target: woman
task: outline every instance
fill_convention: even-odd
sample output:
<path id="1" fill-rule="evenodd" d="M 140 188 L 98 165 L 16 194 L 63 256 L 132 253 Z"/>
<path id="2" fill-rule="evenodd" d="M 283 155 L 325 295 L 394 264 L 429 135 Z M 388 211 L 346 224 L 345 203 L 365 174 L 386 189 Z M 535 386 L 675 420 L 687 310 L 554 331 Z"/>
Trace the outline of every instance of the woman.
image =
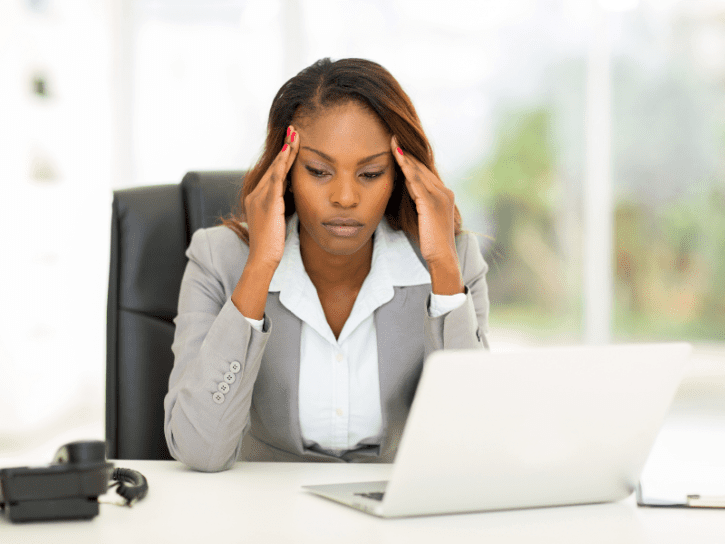
<path id="1" fill-rule="evenodd" d="M 364 59 L 325 60 L 318 61 L 284 84 L 272 102 L 264 153 L 244 180 L 237 214 L 225 219 L 223 225 L 195 232 L 187 252 L 188 264 L 182 281 L 173 351 L 176 357 L 165 402 L 165 434 L 171 454 L 178 460 L 200 471 L 225 471 L 241 460 L 274 461 L 393 462 L 424 361 L 434 349 L 485 348 L 489 305 L 485 276 L 487 268 L 473 234 L 463 232 L 453 192 L 442 184 L 435 168 L 432 152 L 412 103 L 396 81 L 382 66 Z"/>

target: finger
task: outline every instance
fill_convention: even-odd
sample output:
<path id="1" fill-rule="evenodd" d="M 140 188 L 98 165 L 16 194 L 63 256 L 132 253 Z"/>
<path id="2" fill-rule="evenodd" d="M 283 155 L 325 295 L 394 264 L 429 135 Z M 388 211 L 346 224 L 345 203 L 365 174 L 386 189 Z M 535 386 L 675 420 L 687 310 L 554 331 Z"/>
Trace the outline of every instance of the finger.
<path id="1" fill-rule="evenodd" d="M 294 149 L 298 149 L 298 144 L 295 146 L 292 142 L 292 136 L 294 133 L 294 127 L 289 126 L 287 132 L 290 134 L 285 136 L 284 143 L 271 165 L 269 169 L 270 174 L 269 178 L 269 182 L 275 185 L 283 186 L 288 172 L 296 156 Z M 295 136 L 295 142 L 299 139 Z"/>
<path id="2" fill-rule="evenodd" d="M 411 196 L 415 201 L 418 196 L 411 184 L 410 179 L 411 173 L 409 169 L 408 164 L 404 159 L 404 154 L 398 145 L 397 137 L 393 135 L 390 141 L 391 149 L 392 153 L 402 172 L 405 179 L 405 183 Z"/>
<path id="3" fill-rule="evenodd" d="M 422 180 L 421 171 L 417 164 L 417 162 L 412 156 L 405 154 L 399 146 L 397 139 L 394 135 L 391 140 L 391 146 L 393 150 L 393 154 L 401 168 L 407 180 L 412 181 L 421 182 Z"/>
<path id="4" fill-rule="evenodd" d="M 446 188 L 442 181 L 423 164 L 410 154 L 401 153 L 400 149 L 398 145 L 397 138 L 393 137 L 394 141 L 393 143 L 396 150 L 394 153 L 395 154 L 408 182 L 421 185 L 430 192 L 437 190 L 442 190 Z"/>
<path id="5" fill-rule="evenodd" d="M 420 196 L 420 191 L 426 187 L 422 179 L 420 169 L 416 168 L 410 157 L 404 153 L 398 144 L 397 139 L 394 135 L 391 139 L 391 147 L 394 155 L 402 171 L 405 178 L 406 184 L 411 195 L 414 200 Z"/>
<path id="6" fill-rule="evenodd" d="M 295 127 L 290 125 L 289 130 L 288 129 L 289 134 L 286 139 L 286 141 L 289 145 L 289 148 L 287 150 L 288 154 L 286 162 L 285 173 L 285 177 L 292 166 L 297 156 L 300 146 L 299 140 L 300 142 L 299 134 L 296 130 Z"/>
<path id="7" fill-rule="evenodd" d="M 393 135 L 390 142 L 391 146 L 391 150 L 394 156 L 402 168 L 402 159 L 404 155 L 402 151 L 398 145 L 397 137 Z"/>
<path id="8" fill-rule="evenodd" d="M 278 152 L 268 169 L 271 172 L 275 172 L 280 171 L 285 167 L 286 163 L 290 150 L 290 142 L 289 137 L 286 136 L 283 145 Z M 292 128 L 289 126 L 288 130 Z"/>
<path id="9" fill-rule="evenodd" d="M 404 158 L 404 154 L 398 145 L 397 138 L 394 136 L 392 136 L 391 141 L 391 150 L 394 157 L 397 163 L 398 163 L 406 178 L 407 179 L 409 171 L 408 163 Z"/>
<path id="10" fill-rule="evenodd" d="M 295 162 L 300 148 L 300 141 L 299 134 L 293 126 L 290 126 L 289 134 L 288 138 L 289 142 L 289 147 L 287 150 L 287 159 L 285 168 L 283 174 L 283 181 L 281 185 L 281 191 L 284 193 L 291 185 L 291 179 L 289 173 Z"/>

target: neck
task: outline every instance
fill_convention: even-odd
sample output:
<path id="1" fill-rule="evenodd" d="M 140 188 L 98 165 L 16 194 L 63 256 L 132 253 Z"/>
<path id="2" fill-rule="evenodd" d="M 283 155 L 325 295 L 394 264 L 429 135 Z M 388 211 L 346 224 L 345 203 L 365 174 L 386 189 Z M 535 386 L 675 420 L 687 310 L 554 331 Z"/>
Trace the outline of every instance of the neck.
<path id="1" fill-rule="evenodd" d="M 301 258 L 308 275 L 315 286 L 318 290 L 343 289 L 359 289 L 369 273 L 371 268 L 373 245 L 372 237 L 366 245 L 354 254 L 350 255 L 332 255 L 323 251 L 317 246 L 317 251 L 312 250 L 300 241 Z"/>

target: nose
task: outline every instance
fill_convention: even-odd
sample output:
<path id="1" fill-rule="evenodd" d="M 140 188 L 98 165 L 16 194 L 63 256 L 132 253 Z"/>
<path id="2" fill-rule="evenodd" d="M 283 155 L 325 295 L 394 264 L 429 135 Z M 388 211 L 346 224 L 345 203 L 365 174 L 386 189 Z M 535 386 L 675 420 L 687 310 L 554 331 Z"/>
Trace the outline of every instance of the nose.
<path id="1" fill-rule="evenodd" d="M 359 202 L 360 198 L 359 186 L 354 176 L 352 175 L 340 174 L 335 177 L 330 184 L 330 199 L 332 203 L 338 204 L 343 207 L 349 207 Z"/>

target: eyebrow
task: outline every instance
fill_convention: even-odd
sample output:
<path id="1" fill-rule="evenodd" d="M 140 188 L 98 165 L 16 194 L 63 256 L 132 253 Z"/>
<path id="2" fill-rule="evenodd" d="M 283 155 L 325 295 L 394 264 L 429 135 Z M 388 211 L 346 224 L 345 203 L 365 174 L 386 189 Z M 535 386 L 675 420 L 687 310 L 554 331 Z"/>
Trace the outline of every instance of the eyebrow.
<path id="1" fill-rule="evenodd" d="M 312 148 L 306 146 L 302 146 L 302 149 L 306 149 L 311 151 L 319 155 L 326 160 L 334 164 L 337 162 L 333 158 L 322 152 Z M 358 161 L 357 166 L 368 162 L 382 155 L 388 154 L 391 151 L 383 151 L 385 152 L 378 153 L 362 159 Z"/>

